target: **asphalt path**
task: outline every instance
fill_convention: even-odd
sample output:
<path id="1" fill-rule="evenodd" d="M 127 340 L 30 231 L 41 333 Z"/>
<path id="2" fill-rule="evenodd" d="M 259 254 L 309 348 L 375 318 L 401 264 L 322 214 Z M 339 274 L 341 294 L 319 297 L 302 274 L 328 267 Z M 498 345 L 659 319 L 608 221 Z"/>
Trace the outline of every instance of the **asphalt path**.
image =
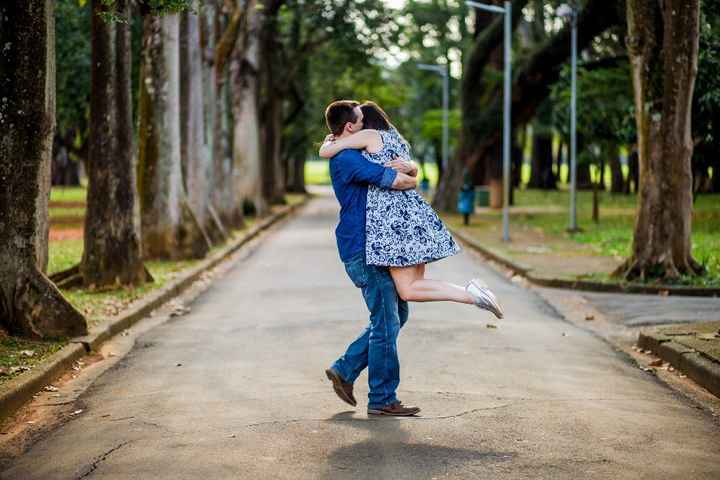
<path id="1" fill-rule="evenodd" d="M 359 291 L 349 281 L 337 256 L 333 232 L 338 210 L 333 197 L 313 199 L 296 217 L 269 233 L 252 255 L 238 262 L 195 301 L 189 314 L 171 319 L 140 335 L 129 353 L 99 377 L 76 401 L 81 413 L 40 439 L 0 475 L 5 480 L 100 479 L 567 479 L 720 479 L 720 427 L 715 419 L 646 373 L 599 338 L 564 321 L 534 293 L 508 281 L 467 252 L 429 266 L 427 275 L 460 283 L 474 276 L 485 278 L 504 306 L 507 318 L 500 321 L 472 307 L 453 304 L 412 304 L 410 319 L 400 335 L 401 380 L 399 399 L 423 408 L 420 418 L 370 418 L 366 415 L 367 377 L 363 373 L 356 385 L 357 409 L 350 408 L 335 396 L 323 371 L 364 327 L 368 316 Z"/>

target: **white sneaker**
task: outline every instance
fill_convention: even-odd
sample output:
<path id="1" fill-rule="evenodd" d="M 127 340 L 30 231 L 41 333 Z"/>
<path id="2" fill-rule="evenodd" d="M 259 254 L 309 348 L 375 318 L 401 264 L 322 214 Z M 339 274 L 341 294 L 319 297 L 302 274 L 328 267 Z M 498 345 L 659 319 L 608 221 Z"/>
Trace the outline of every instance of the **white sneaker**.
<path id="1" fill-rule="evenodd" d="M 495 315 L 498 319 L 502 319 L 504 315 L 503 311 L 498 302 L 495 296 L 481 280 L 476 278 L 469 281 L 465 288 L 465 289 L 474 299 L 475 305 L 480 308 L 489 311 Z"/>

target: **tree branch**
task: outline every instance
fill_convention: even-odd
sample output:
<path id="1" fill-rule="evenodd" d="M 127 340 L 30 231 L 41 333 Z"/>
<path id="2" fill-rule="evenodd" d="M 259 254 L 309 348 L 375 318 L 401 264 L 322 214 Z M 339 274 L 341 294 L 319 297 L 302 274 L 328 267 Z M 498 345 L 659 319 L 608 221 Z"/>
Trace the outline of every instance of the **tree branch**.
<path id="1" fill-rule="evenodd" d="M 240 32 L 246 28 L 248 15 L 246 14 L 250 8 L 254 8 L 252 0 L 244 8 L 238 4 L 235 8 L 229 23 L 218 42 L 215 49 L 215 67 L 218 78 L 223 75 L 226 64 L 236 45 Z"/>
<path id="2" fill-rule="evenodd" d="M 567 24 L 562 30 L 542 44 L 529 58 L 526 62 L 518 67 L 512 87 L 512 96 L 511 103 L 513 127 L 527 122 L 534 114 L 537 107 L 549 94 L 551 85 L 558 80 L 560 71 L 559 66 L 568 59 L 570 52 L 570 28 Z M 472 153 L 469 157 L 468 167 L 473 168 L 477 161 L 495 148 L 502 138 L 502 130 L 497 122 L 497 118 L 502 118 L 503 98 L 500 89 L 502 85 L 497 85 L 489 103 L 474 121 L 473 130 L 484 132 L 483 138 L 475 145 Z M 588 46 L 595 37 L 620 22 L 616 3 L 603 0 L 590 0 L 580 14 L 578 20 L 578 48 L 580 52 Z"/>

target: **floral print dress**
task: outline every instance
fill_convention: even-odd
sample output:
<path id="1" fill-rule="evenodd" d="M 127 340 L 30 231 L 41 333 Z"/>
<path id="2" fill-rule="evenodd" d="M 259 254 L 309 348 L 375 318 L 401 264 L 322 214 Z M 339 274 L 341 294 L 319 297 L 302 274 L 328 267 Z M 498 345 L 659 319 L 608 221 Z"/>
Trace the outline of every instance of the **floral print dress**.
<path id="1" fill-rule="evenodd" d="M 383 189 L 370 184 L 368 189 L 366 213 L 366 264 L 385 266 L 408 266 L 432 262 L 458 253 L 460 249 L 436 213 L 416 190 L 401 191 Z M 410 158 L 409 145 L 394 128 L 388 131 L 379 131 L 383 142 L 383 149 L 377 153 L 363 152 L 364 157 L 370 161 L 381 165 L 391 161 L 397 156 L 409 162 Z"/>

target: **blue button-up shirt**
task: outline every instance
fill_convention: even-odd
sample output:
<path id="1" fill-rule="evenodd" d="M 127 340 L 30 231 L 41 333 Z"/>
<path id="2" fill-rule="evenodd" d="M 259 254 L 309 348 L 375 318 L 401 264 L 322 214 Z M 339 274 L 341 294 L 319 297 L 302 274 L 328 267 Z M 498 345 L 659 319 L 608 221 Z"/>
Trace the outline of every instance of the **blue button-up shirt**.
<path id="1" fill-rule="evenodd" d="M 340 152 L 330 160 L 330 174 L 335 194 L 341 206 L 339 222 L 335 230 L 338 249 L 341 259 L 345 262 L 357 254 L 365 252 L 367 191 L 369 183 L 386 189 L 390 189 L 397 175 L 397 171 L 366 160 L 358 150 L 347 149 Z"/>

